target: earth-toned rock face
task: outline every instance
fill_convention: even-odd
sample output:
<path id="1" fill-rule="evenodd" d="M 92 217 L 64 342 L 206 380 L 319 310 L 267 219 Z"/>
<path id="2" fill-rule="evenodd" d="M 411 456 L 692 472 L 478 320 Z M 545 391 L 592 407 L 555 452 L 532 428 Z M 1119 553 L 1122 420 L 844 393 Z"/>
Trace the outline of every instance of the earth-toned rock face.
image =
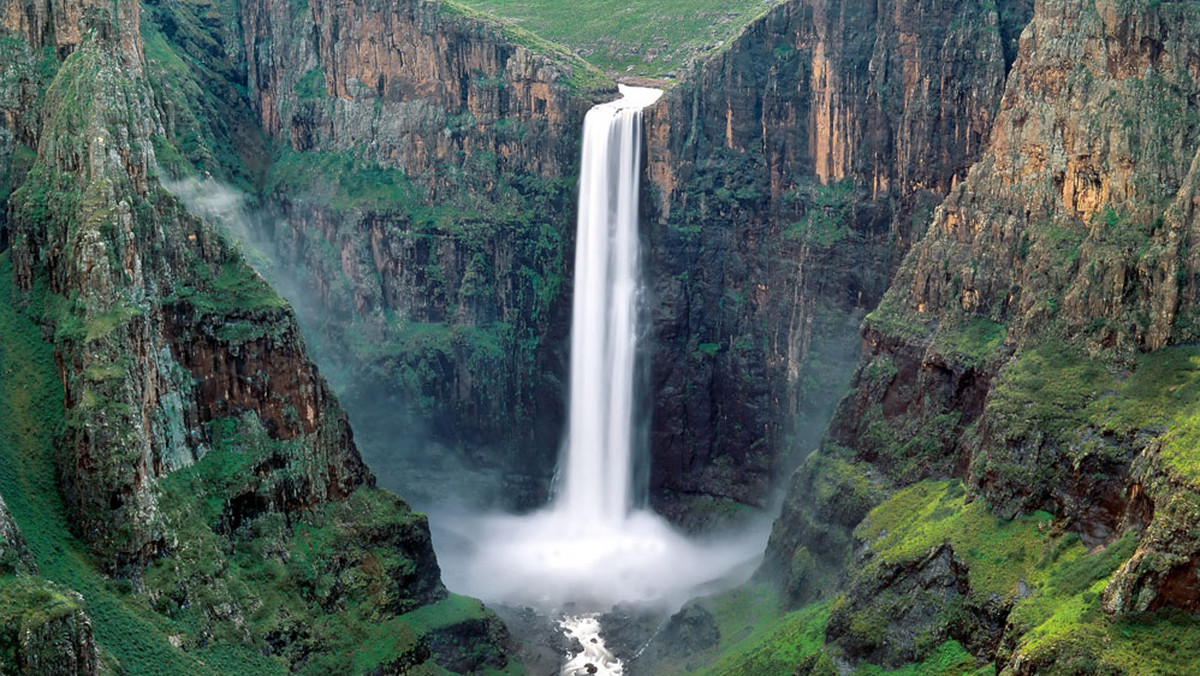
<path id="1" fill-rule="evenodd" d="M 611 86 L 580 62 L 545 56 L 553 51 L 528 35 L 511 44 L 498 28 L 474 22 L 434 3 L 299 8 L 293 3 L 248 3 L 240 9 L 251 99 L 263 130 L 288 148 L 267 175 L 268 229 L 279 259 L 302 270 L 299 287 L 311 293 L 323 353 L 343 358 L 345 397 L 358 418 L 371 462 L 389 476 L 436 476 L 432 462 L 402 458 L 396 438 L 435 448 L 447 476 L 469 466 L 499 472 L 501 500 L 526 507 L 543 501 L 561 437 L 573 230 L 573 194 L 582 114 L 598 97 L 613 96 Z M 752 24 L 727 50 L 698 66 L 648 114 L 644 195 L 650 279 L 647 305 L 653 491 L 656 507 L 682 524 L 702 528 L 738 511 L 738 504 L 765 506 L 775 482 L 817 440 L 856 358 L 858 322 L 881 295 L 900 257 L 923 230 L 929 213 L 978 156 L 992 122 L 1028 5 L 963 3 L 828 6 L 789 1 Z M 409 481 L 418 493 L 437 481 Z"/>
<path id="2" fill-rule="evenodd" d="M 563 352 L 569 328 L 569 286 L 574 222 L 573 205 L 582 115 L 598 97 L 615 97 L 613 84 L 584 62 L 516 29 L 463 16 L 449 6 L 415 0 L 401 3 L 245 3 L 241 9 L 251 102 L 267 135 L 286 149 L 266 177 L 267 230 L 281 271 L 301 270 L 291 281 L 315 308 L 302 318 L 314 329 L 323 354 L 346 375 L 337 381 L 359 422 L 368 455 L 386 481 L 426 500 L 441 496 L 439 487 L 462 473 L 499 473 L 503 478 L 491 498 L 519 507 L 544 502 L 561 437 L 565 374 Z"/>
<path id="3" fill-rule="evenodd" d="M 646 208 L 649 214 L 651 305 L 656 343 L 650 359 L 654 407 L 652 484 L 663 510 L 698 493 L 764 505 L 772 480 L 816 443 L 858 355 L 858 321 L 877 303 L 902 255 L 923 233 L 932 209 L 964 176 L 981 152 L 995 118 L 1017 35 L 1030 12 L 1027 3 L 935 2 L 869 3 L 787 2 L 748 27 L 724 52 L 695 69 L 648 116 Z"/>
<path id="4" fill-rule="evenodd" d="M 972 652 L 1016 673 L 1035 673 L 1054 663 L 1080 669 L 1128 669 L 1115 655 L 1121 640 L 1111 628 L 1165 607 L 1195 611 L 1199 603 L 1195 524 L 1196 485 L 1190 397 L 1197 332 L 1196 175 L 1200 154 L 1200 17 L 1186 3 L 1125 3 L 1036 1 L 995 115 L 985 131 L 986 148 L 928 218 L 928 230 L 909 250 L 880 304 L 863 322 L 864 354 L 821 448 L 797 473 L 768 548 L 764 574 L 780 578 L 793 602 L 821 596 L 838 587 L 844 565 L 870 551 L 911 570 L 933 551 L 912 546 L 901 555 L 872 540 L 868 511 L 882 501 L 884 514 L 907 493 L 893 491 L 926 478 L 959 477 L 993 515 L 1022 524 L 1049 512 L 1056 518 L 1051 543 L 1062 528 L 1096 551 L 1095 568 L 1079 575 L 1088 585 L 1029 582 L 1041 574 L 1014 561 L 1021 583 L 989 597 L 969 586 L 961 605 L 982 633 L 955 638 Z M 891 664 L 913 658 L 896 652 L 906 639 L 881 624 L 871 633 L 863 602 L 895 593 L 901 605 L 917 597 L 903 591 L 913 578 L 890 569 L 891 584 L 851 571 L 844 612 L 835 610 L 827 636 L 843 659 Z M 1054 599 L 1082 604 L 1076 619 L 1052 627 L 1038 610 Z M 955 548 L 972 574 L 988 565 Z"/>
<path id="5" fill-rule="evenodd" d="M 227 641 L 233 663 L 274 671 L 306 667 L 337 672 L 439 665 L 455 670 L 505 667 L 502 626 L 476 602 L 447 594 L 440 581 L 426 520 L 390 494 L 379 491 L 357 451 L 345 413 L 307 355 L 292 311 L 213 225 L 191 214 L 160 182 L 159 156 L 178 166 L 223 137 L 196 124 L 208 111 L 186 109 L 171 91 L 199 92 L 197 81 L 212 74 L 180 60 L 177 42 L 207 37 L 177 8 L 155 5 L 149 19 L 135 0 L 93 5 L 58 0 L 47 4 L 5 3 L 0 9 L 6 52 L 2 128 L 6 250 L 0 257 L 5 303 L 0 349 L 5 381 L 0 452 L 6 492 L 15 486 L 21 498 L 0 512 L 3 550 L 0 656 L 15 656 L 20 673 L 92 673 L 97 667 L 97 650 L 85 605 L 103 608 L 95 628 L 101 648 L 136 670 L 149 664 L 172 672 L 226 670 L 201 651 Z M 366 631 L 384 632 L 393 639 L 367 656 L 355 654 Z M 20 523 L 35 528 L 31 554 L 15 533 Z M 127 588 L 102 583 L 101 573 L 131 581 Z M 72 592 L 29 575 L 36 572 L 78 589 Z"/>
<path id="6" fill-rule="evenodd" d="M 62 301 L 57 308 L 57 353 L 65 386 L 66 427 L 62 437 L 61 477 L 81 535 L 95 546 L 102 564 L 116 570 L 143 565 L 173 548 L 176 538 L 158 508 L 157 479 L 200 459 L 213 443 L 205 425 L 217 418 L 253 413 L 275 439 L 298 440 L 304 455 L 286 460 L 307 468 L 292 479 L 288 499 L 297 509 L 344 497 L 369 478 L 354 448 L 344 416 L 302 351 L 290 310 L 212 229 L 186 213 L 157 183 L 151 136 L 162 131 L 142 70 L 136 4 L 118 4 L 116 15 L 95 14 L 93 32 L 118 32 L 116 41 L 92 40 L 72 50 L 43 101 L 37 160 L 11 203 L 11 252 L 17 289 L 30 293 L 39 282 Z"/>

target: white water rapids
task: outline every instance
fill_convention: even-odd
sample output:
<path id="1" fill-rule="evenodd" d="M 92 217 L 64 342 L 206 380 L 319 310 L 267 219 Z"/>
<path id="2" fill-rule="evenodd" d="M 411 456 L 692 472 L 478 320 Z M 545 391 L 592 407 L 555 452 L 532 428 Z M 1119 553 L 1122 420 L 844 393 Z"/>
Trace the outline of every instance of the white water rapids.
<path id="1" fill-rule="evenodd" d="M 622 99 L 591 108 L 585 119 L 577 228 L 571 350 L 569 418 L 557 495 L 549 507 L 529 515 L 490 515 L 452 523 L 434 521 L 435 537 L 451 546 L 438 552 L 449 588 L 493 602 L 535 606 L 556 613 L 567 604 L 587 610 L 604 610 L 621 601 L 677 606 L 718 580 L 734 584 L 742 581 L 765 544 L 765 530 L 753 529 L 730 539 L 703 541 L 683 537 L 654 512 L 635 508 L 633 475 L 636 453 L 634 431 L 639 285 L 638 197 L 641 150 L 642 110 L 662 96 L 660 90 L 621 86 Z M 620 662 L 605 673 L 620 674 Z M 576 619 L 571 631 L 582 630 Z M 737 570 L 741 579 L 727 579 Z"/>

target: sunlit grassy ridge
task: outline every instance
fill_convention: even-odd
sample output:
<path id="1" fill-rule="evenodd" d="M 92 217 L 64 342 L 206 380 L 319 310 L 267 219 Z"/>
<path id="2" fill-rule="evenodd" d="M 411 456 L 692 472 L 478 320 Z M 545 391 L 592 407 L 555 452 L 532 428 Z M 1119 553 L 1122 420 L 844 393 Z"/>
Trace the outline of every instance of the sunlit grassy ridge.
<path id="1" fill-rule="evenodd" d="M 557 0 L 460 0 L 463 4 L 511 20 L 521 27 L 549 40 L 566 45 L 603 70 L 618 74 L 663 77 L 675 73 L 690 59 L 732 40 L 744 26 L 773 6 L 780 4 L 780 0 L 597 0 L 585 3 L 570 3 Z"/>

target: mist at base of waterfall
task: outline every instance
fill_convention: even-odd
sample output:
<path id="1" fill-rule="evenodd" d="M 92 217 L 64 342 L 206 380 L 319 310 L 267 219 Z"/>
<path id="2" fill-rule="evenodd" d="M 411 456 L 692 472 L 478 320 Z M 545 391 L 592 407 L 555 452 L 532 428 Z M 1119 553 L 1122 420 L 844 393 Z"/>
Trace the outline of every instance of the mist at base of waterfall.
<path id="1" fill-rule="evenodd" d="M 621 521 L 609 522 L 593 521 L 553 508 L 527 515 L 465 515 L 436 510 L 431 514 L 431 525 L 444 581 L 449 589 L 493 603 L 531 607 L 551 615 L 565 608 L 575 612 L 604 612 L 619 603 L 650 605 L 674 611 L 692 597 L 718 592 L 748 580 L 764 551 L 770 525 L 768 519 L 730 534 L 704 537 L 685 537 L 652 511 L 634 511 Z"/>

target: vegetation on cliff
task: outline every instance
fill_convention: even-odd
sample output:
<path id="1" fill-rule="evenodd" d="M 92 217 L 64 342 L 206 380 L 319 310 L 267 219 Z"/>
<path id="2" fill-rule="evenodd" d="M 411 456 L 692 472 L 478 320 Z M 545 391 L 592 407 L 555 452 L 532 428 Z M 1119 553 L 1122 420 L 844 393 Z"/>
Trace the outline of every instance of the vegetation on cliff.
<path id="1" fill-rule="evenodd" d="M 159 24 L 149 23 L 154 67 L 164 73 L 158 99 L 145 74 L 136 2 L 77 14 L 67 4 L 55 10 L 82 25 L 56 24 L 57 34 L 32 25 L 3 26 L 36 53 L 43 39 L 59 39 L 57 73 L 27 59 L 21 84 L 45 75 L 44 95 L 4 100 L 15 109 L 6 120 L 39 120 L 28 128 L 4 129 L 37 149 L 36 159 L 20 148 L 6 157 L 5 252 L 0 255 L 0 489 L 27 556 L 6 542 L 0 579 L 0 671 L 55 673 L 191 673 L 509 670 L 501 624 L 477 602 L 449 595 L 441 585 L 425 519 L 394 496 L 375 487 L 355 448 L 344 413 L 305 354 L 291 310 L 212 225 L 192 216 L 159 183 L 154 147 L 183 167 L 251 177 L 246 167 L 255 156 L 227 157 L 232 132 L 219 112 L 232 104 L 198 88 L 208 65 L 181 62 Z M 194 39 L 185 15 L 158 8 L 176 40 Z"/>
<path id="2" fill-rule="evenodd" d="M 986 152 L 931 216 L 929 230 L 906 257 L 888 292 L 864 324 L 866 355 L 821 447 L 798 472 L 768 550 L 764 574 L 781 580 L 792 605 L 835 596 L 824 649 L 834 663 L 863 669 L 894 668 L 925 658 L 942 641 L 952 640 L 1002 673 L 1188 673 L 1196 668 L 1191 650 L 1146 639 L 1153 626 L 1181 646 L 1195 642 L 1195 590 L 1196 457 L 1190 396 L 1195 373 L 1194 320 L 1195 157 L 1200 145 L 1196 72 L 1170 64 L 1196 61 L 1198 15 L 1185 3 L 1045 2 L 1035 3 Z M 851 494 L 875 509 L 842 510 L 813 486 L 836 485 L 846 465 L 869 479 Z M 1078 63 L 1079 50 L 1103 50 L 1110 66 L 1100 69 Z M 1136 18 L 1149 33 L 1136 35 L 1111 28 Z M 1151 32 L 1164 48 L 1153 55 L 1140 51 Z M 1076 131 L 1101 129 L 1113 135 L 1105 142 Z"/>

